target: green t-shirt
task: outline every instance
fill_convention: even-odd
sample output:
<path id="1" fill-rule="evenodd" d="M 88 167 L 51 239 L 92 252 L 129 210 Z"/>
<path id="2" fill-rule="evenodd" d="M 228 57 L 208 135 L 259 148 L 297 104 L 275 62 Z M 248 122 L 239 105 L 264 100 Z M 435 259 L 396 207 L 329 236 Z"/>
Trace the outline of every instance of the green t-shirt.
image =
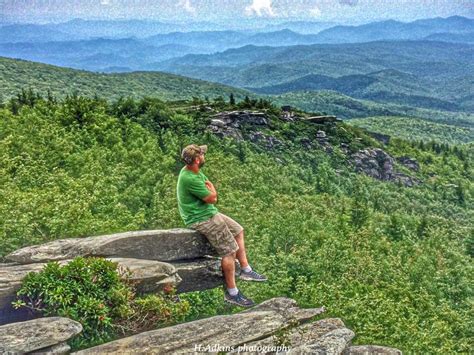
<path id="1" fill-rule="evenodd" d="M 211 193 L 205 185 L 205 181 L 209 179 L 200 170 L 197 174 L 183 167 L 180 172 L 177 185 L 177 195 L 179 212 L 186 226 L 199 222 L 207 220 L 216 214 L 218 211 L 214 204 L 208 204 L 201 199 L 206 197 Z"/>

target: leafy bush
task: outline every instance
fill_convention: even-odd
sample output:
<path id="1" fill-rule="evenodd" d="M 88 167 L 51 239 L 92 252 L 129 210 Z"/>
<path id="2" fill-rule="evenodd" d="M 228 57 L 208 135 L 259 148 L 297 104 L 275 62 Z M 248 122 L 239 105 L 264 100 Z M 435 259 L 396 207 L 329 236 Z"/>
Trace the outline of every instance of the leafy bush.
<path id="1" fill-rule="evenodd" d="M 102 343 L 121 335 L 127 335 L 171 323 L 180 319 L 189 311 L 189 303 L 175 298 L 173 289 L 167 288 L 168 295 L 154 295 L 143 298 L 135 298 L 133 284 L 129 278 L 130 272 L 126 269 L 119 267 L 117 263 L 101 258 L 94 257 L 88 258 L 78 257 L 62 267 L 59 262 L 48 262 L 41 272 L 28 274 L 24 279 L 21 287 L 17 294 L 19 299 L 12 304 L 17 308 L 26 307 L 32 310 L 41 312 L 46 316 L 63 316 L 80 322 L 83 327 L 82 333 L 72 341 L 73 348 L 80 348 Z"/>

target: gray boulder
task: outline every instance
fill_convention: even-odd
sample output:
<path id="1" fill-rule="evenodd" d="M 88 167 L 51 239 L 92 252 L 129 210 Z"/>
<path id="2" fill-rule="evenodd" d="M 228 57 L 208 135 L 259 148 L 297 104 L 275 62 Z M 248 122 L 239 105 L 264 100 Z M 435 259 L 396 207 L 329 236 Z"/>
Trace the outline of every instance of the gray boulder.
<path id="1" fill-rule="evenodd" d="M 316 137 L 319 138 L 326 138 L 326 134 L 325 131 L 319 130 L 318 130 L 316 134 Z"/>
<path id="2" fill-rule="evenodd" d="M 264 134 L 263 132 L 257 131 L 253 131 L 248 134 L 249 140 L 254 143 L 258 144 L 270 150 L 277 149 L 279 149 L 283 147 L 283 142 L 277 138 L 271 135 Z"/>
<path id="3" fill-rule="evenodd" d="M 405 174 L 395 171 L 394 167 L 395 159 L 383 150 L 379 148 L 367 148 L 359 151 L 351 155 L 351 162 L 357 172 L 361 172 L 376 179 L 386 181 L 397 182 L 407 186 L 413 186 L 422 182 L 418 178 L 409 176 Z"/>
<path id="4" fill-rule="evenodd" d="M 330 143 L 325 131 L 321 130 L 318 130 L 316 134 L 316 139 L 318 143 L 326 153 L 331 153 L 333 152 L 333 148 L 331 144 Z"/>
<path id="5" fill-rule="evenodd" d="M 81 324 L 68 318 L 60 317 L 47 317 L 23 322 L 19 322 L 0 326 L 0 354 L 22 354 L 30 352 L 45 353 L 56 351 L 55 353 L 64 353 L 62 352 L 57 352 L 61 349 L 67 351 L 64 342 L 79 334 L 82 330 Z"/>
<path id="6" fill-rule="evenodd" d="M 242 344 L 268 337 L 292 324 L 304 322 L 322 312 L 323 308 L 309 309 L 299 309 L 294 300 L 283 298 L 275 298 L 267 301 L 248 310 L 236 314 L 217 316 L 150 331 L 77 352 L 74 354 L 119 353 L 127 353 L 139 349 L 140 353 L 161 354 L 187 354 L 211 349 L 217 345 L 224 351 L 230 351 Z"/>
<path id="7" fill-rule="evenodd" d="M 346 349 L 343 354 L 346 355 L 401 355 L 402 353 L 400 350 L 383 346 L 373 345 L 363 345 L 359 346 L 351 346 Z"/>
<path id="8" fill-rule="evenodd" d="M 407 156 L 402 156 L 397 158 L 397 161 L 406 167 L 414 171 L 419 171 L 419 164 L 416 159 L 411 158 Z"/>
<path id="9" fill-rule="evenodd" d="M 355 335 L 354 332 L 349 329 L 345 328 L 337 328 L 321 336 L 317 339 L 312 341 L 308 344 L 301 345 L 290 349 L 289 354 L 310 354 L 333 355 L 337 355 L 342 354 L 345 349 L 350 343 L 350 342 Z"/>
<path id="10" fill-rule="evenodd" d="M 70 353 L 71 347 L 65 342 L 58 344 L 35 351 L 28 353 L 31 355 L 59 355 L 68 354 Z"/>
<path id="11" fill-rule="evenodd" d="M 370 176 L 380 180 L 389 180 L 393 174 L 394 168 L 394 159 L 387 153 L 383 150 L 379 148 L 369 148 L 360 150 L 352 155 L 353 163 L 355 166 L 356 171 L 365 173 Z"/>
<path id="12" fill-rule="evenodd" d="M 140 353 L 155 354 L 187 354 L 196 352 L 205 351 L 213 346 L 220 345 L 230 350 L 232 346 L 255 340 L 261 337 L 269 336 L 285 325 L 285 319 L 275 311 L 262 311 L 249 313 L 239 313 L 231 315 L 224 315 L 203 319 L 166 328 L 150 331 L 80 351 L 73 354 L 106 354 L 129 353 L 139 349 Z"/>
<path id="13" fill-rule="evenodd" d="M 295 321 L 295 320 L 299 322 L 306 321 L 316 316 L 325 312 L 325 307 L 317 308 L 313 308 L 305 309 L 299 308 L 295 300 L 289 298 L 283 297 L 276 297 L 263 302 L 250 309 L 240 312 L 243 313 L 249 313 L 259 311 L 273 311 L 277 312 L 281 315 L 288 321 Z"/>
<path id="14" fill-rule="evenodd" d="M 78 256 L 90 256 L 119 257 L 167 261 L 198 258 L 204 255 L 216 255 L 215 251 L 204 236 L 194 230 L 178 228 L 180 229 L 137 231 L 82 238 L 73 238 L 57 240 L 44 244 L 26 247 L 13 252 L 6 256 L 7 260 L 20 263 L 34 263 L 58 260 L 71 259 Z"/>
<path id="15" fill-rule="evenodd" d="M 221 266 L 221 260 L 217 258 L 201 258 L 190 261 L 174 261 L 170 263 L 176 268 L 177 272 L 182 279 L 182 281 L 178 284 L 177 289 L 178 293 L 210 289 L 223 285 L 223 276 Z M 236 262 L 236 269 L 238 268 L 238 264 Z"/>
<path id="16" fill-rule="evenodd" d="M 341 320 L 336 318 L 332 318 L 328 319 L 325 319 L 310 323 L 288 328 L 285 334 L 275 335 L 246 344 L 246 351 L 243 351 L 242 354 L 253 354 L 258 353 L 257 349 L 269 349 L 272 347 L 284 346 L 288 349 L 304 346 L 304 345 L 313 343 L 324 335 L 335 329 L 344 328 L 345 326 Z"/>
<path id="17" fill-rule="evenodd" d="M 268 118 L 264 112 L 257 112 L 244 110 L 246 111 L 239 111 L 221 112 L 215 115 L 211 116 L 211 121 L 208 129 L 216 135 L 222 138 L 225 137 L 230 137 L 239 140 L 243 140 L 243 136 L 240 129 L 245 125 L 251 125 L 253 126 L 258 125 L 263 126 L 268 124 Z"/>
<path id="18" fill-rule="evenodd" d="M 268 125 L 268 120 L 265 112 L 251 111 L 243 110 L 245 111 L 239 111 L 221 112 L 211 117 L 212 120 L 218 120 L 222 122 L 227 126 L 238 128 L 245 124 L 256 125 Z"/>

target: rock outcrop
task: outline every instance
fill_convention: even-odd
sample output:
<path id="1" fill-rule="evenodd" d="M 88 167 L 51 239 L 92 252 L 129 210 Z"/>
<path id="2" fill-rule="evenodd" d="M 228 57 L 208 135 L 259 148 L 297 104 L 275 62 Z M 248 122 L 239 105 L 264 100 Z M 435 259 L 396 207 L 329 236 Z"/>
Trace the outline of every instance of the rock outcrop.
<path id="1" fill-rule="evenodd" d="M 407 156 L 402 156 L 397 158 L 397 161 L 401 164 L 410 169 L 414 171 L 419 171 L 419 164 L 416 159 L 411 158 Z"/>
<path id="2" fill-rule="evenodd" d="M 177 286 L 177 292 L 181 293 L 199 290 L 211 289 L 222 284 L 223 282 L 223 278 L 220 258 L 198 258 L 200 259 L 176 261 L 170 262 L 176 269 L 178 274 L 182 280 Z M 236 273 L 240 273 L 240 267 L 238 263 L 236 263 Z"/>
<path id="3" fill-rule="evenodd" d="M 47 317 L 23 322 L 19 322 L 0 326 L 0 354 L 23 354 L 27 353 L 46 354 L 65 354 L 69 353 L 70 348 L 66 341 L 83 331 L 80 323 L 64 317 Z"/>
<path id="4" fill-rule="evenodd" d="M 397 182 L 401 183 L 406 186 L 413 186 L 422 182 L 418 178 L 409 176 L 400 172 L 396 172 L 394 166 L 396 160 L 383 150 L 379 148 L 367 148 L 359 151 L 351 155 L 351 160 L 357 172 L 361 172 L 379 180 Z"/>
<path id="5" fill-rule="evenodd" d="M 325 131 L 321 130 L 318 130 L 316 134 L 316 139 L 325 152 L 330 153 L 333 151 L 333 148 L 329 142 Z"/>
<path id="6" fill-rule="evenodd" d="M 171 261 L 198 258 L 204 255 L 216 255 L 215 251 L 204 236 L 197 232 L 189 229 L 180 228 L 176 229 L 136 231 L 83 238 L 73 238 L 57 240 L 44 244 L 26 247 L 6 255 L 6 260 L 21 263 L 31 263 L 70 259 L 79 256 L 121 257 L 165 261 Z"/>
<path id="7" fill-rule="evenodd" d="M 264 146 L 267 149 L 272 150 L 282 148 L 284 144 L 283 143 L 282 141 L 275 137 L 270 135 L 267 135 L 259 131 L 253 131 L 255 132 L 250 132 L 248 136 L 251 142 Z"/>
<path id="8" fill-rule="evenodd" d="M 333 124 L 337 122 L 341 122 L 342 121 L 335 116 L 333 115 L 322 115 L 320 116 L 315 116 L 307 117 L 303 118 L 303 120 L 314 123 L 321 124 Z"/>
<path id="9" fill-rule="evenodd" d="M 365 355 L 369 354 L 386 355 L 401 355 L 402 353 L 400 350 L 392 348 L 382 346 L 372 345 L 364 345 L 360 346 L 351 346 L 346 349 L 343 353 L 343 355 Z"/>
<path id="10" fill-rule="evenodd" d="M 244 125 L 260 126 L 264 126 L 268 124 L 268 118 L 264 112 L 244 111 L 232 111 L 228 112 L 221 112 L 215 115 L 211 116 L 211 122 L 208 128 L 212 132 L 221 138 L 226 137 L 231 137 L 239 140 L 243 140 L 241 129 Z"/>
<path id="11" fill-rule="evenodd" d="M 273 353 L 288 354 L 374 354 L 401 355 L 398 349 L 375 345 L 352 345 L 351 341 L 355 336 L 354 332 L 346 327 L 341 319 L 331 318 L 314 321 L 315 317 L 320 315 L 325 311 L 324 307 L 306 309 L 298 307 L 295 300 L 283 297 L 270 299 L 242 312 L 226 315 L 216 316 L 149 331 L 120 339 L 73 353 L 78 355 L 91 354 L 170 354 L 185 354 L 205 352 L 218 352 L 248 354 Z M 66 341 L 81 332 L 82 328 L 79 323 L 62 317 L 51 317 L 0 326 L 0 353 L 22 354 L 29 353 L 68 354 L 70 349 Z"/>
<path id="12" fill-rule="evenodd" d="M 39 272 L 48 261 L 57 261 L 61 264 L 65 264 L 78 256 L 86 256 L 104 257 L 118 263 L 119 267 L 128 268 L 131 272 L 131 278 L 134 282 L 138 294 L 155 293 L 162 290 L 167 285 L 172 285 L 176 287 L 178 292 L 196 291 L 213 288 L 222 285 L 223 279 L 219 258 L 215 257 L 216 253 L 205 237 L 196 231 L 188 229 L 173 229 L 169 230 L 155 230 L 130 232 L 83 238 L 73 238 L 53 241 L 48 243 L 23 248 L 13 252 L 5 257 L 12 263 L 0 264 L 0 324 L 26 320 L 40 315 L 29 312 L 25 309 L 14 310 L 11 303 L 14 299 L 24 277 L 30 272 Z"/>
<path id="13" fill-rule="evenodd" d="M 11 253 L 6 258 L 12 262 L 0 265 L 0 322 L 17 322 L 0 326 L 0 353 L 13 354 L 35 353 L 48 354 L 69 354 L 70 348 L 66 341 L 81 332 L 82 326 L 75 321 L 60 317 L 51 317 L 22 321 L 23 314 L 11 309 L 11 303 L 27 272 L 39 272 L 50 259 L 65 265 L 77 256 L 89 256 L 104 257 L 130 270 L 139 293 L 151 293 L 159 291 L 169 284 L 177 285 L 178 293 L 216 287 L 223 283 L 219 259 L 212 256 L 214 251 L 205 238 L 195 231 L 183 229 L 168 230 L 128 232 L 95 237 L 67 239 L 24 248 Z M 271 299 L 239 313 L 217 316 L 141 333 L 80 351 L 74 354 L 141 353 L 163 354 L 174 353 L 183 354 L 214 351 L 235 352 L 253 354 L 281 351 L 290 354 L 314 353 L 321 354 L 402 354 L 399 350 L 376 345 L 352 346 L 351 341 L 355 335 L 340 319 L 334 318 L 311 321 L 324 312 L 324 308 L 299 308 L 295 300 L 282 297 Z M 172 248 L 180 248 L 184 259 L 180 259 Z"/>
<path id="14" fill-rule="evenodd" d="M 294 300 L 282 298 L 275 298 L 267 301 L 247 311 L 229 315 L 224 315 L 203 319 L 166 328 L 150 331 L 81 351 L 74 354 L 97 354 L 126 353 L 138 348 L 143 353 L 165 354 L 174 353 L 192 353 L 211 346 L 219 345 L 230 348 L 270 336 L 292 324 L 300 324 L 323 312 L 323 308 L 301 310 L 296 306 Z"/>
<path id="15" fill-rule="evenodd" d="M 383 354 L 401 354 L 400 350 L 379 346 L 352 346 L 351 341 L 355 335 L 353 331 L 345 327 L 344 323 L 339 319 L 333 318 L 311 321 L 317 316 L 324 312 L 324 307 L 304 309 L 298 307 L 294 300 L 281 297 L 268 300 L 250 309 L 234 314 L 217 316 L 150 331 L 135 335 L 74 353 L 78 355 L 93 354 L 132 353 L 167 354 L 184 354 L 206 352 L 216 352 L 250 354 L 275 353 L 300 354 L 304 353 L 319 354 L 356 354 L 366 349 L 365 354 L 376 354 L 383 349 Z"/>

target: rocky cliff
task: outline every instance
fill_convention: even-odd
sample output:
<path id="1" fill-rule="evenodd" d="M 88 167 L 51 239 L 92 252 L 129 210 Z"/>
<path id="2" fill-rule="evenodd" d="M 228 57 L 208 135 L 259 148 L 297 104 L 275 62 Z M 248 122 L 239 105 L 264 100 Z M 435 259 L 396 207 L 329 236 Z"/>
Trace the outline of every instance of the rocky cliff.
<path id="1" fill-rule="evenodd" d="M 178 292 L 184 292 L 202 290 L 212 288 L 222 284 L 222 273 L 220 267 L 220 260 L 215 257 L 215 252 L 204 236 L 195 231 L 187 229 L 173 229 L 169 230 L 157 230 L 137 231 L 83 238 L 73 238 L 57 240 L 44 244 L 26 247 L 18 250 L 6 256 L 8 263 L 0 264 L 0 324 L 30 319 L 33 315 L 14 310 L 11 305 L 17 291 L 20 287 L 21 281 L 27 273 L 40 271 L 48 261 L 57 261 L 64 265 L 77 256 L 93 256 L 104 257 L 116 262 L 121 266 L 126 267 L 132 272 L 132 279 L 136 281 L 138 293 L 150 293 L 160 291 L 168 284 L 176 287 Z"/>
<path id="2" fill-rule="evenodd" d="M 73 353 L 78 355 L 93 354 L 187 354 L 202 353 L 289 354 L 380 354 L 395 355 L 402 354 L 399 350 L 382 346 L 371 345 L 361 346 L 353 346 L 351 342 L 355 335 L 353 331 L 347 328 L 341 319 L 335 318 L 313 320 L 325 311 L 323 307 L 306 309 L 299 308 L 294 300 L 287 298 L 272 298 L 250 309 L 234 314 L 217 316 L 141 333 Z M 50 317 L 0 326 L 0 353 L 19 354 L 29 353 L 54 354 L 70 354 L 70 349 L 66 341 L 81 332 L 81 324 L 66 318 Z"/>
<path id="3" fill-rule="evenodd" d="M 141 293 L 153 293 L 163 289 L 166 284 L 174 284 L 180 292 L 210 288 L 223 284 L 219 258 L 213 257 L 214 252 L 205 238 L 195 231 L 182 229 L 128 232 L 94 237 L 57 240 L 49 243 L 23 248 L 8 255 L 7 259 L 10 263 L 0 265 L 0 317 L 5 325 L 0 326 L 0 354 L 11 354 L 37 353 L 46 354 L 67 354 L 71 351 L 66 341 L 83 331 L 80 323 L 60 316 L 19 321 L 25 315 L 16 313 L 9 305 L 21 283 L 22 278 L 29 272 L 39 272 L 47 262 L 53 260 L 66 263 L 76 256 L 92 256 L 109 258 L 130 269 Z M 161 354 L 177 353 L 222 352 L 229 353 L 236 352 L 252 354 L 266 352 L 271 353 L 306 354 L 400 354 L 400 350 L 377 346 L 352 346 L 351 341 L 355 335 L 340 319 L 334 318 L 314 320 L 324 312 L 324 307 L 307 309 L 299 308 L 295 300 L 280 297 L 271 299 L 239 313 L 217 316 L 149 331 L 124 338 L 81 351 L 74 354 L 140 353 Z"/>

